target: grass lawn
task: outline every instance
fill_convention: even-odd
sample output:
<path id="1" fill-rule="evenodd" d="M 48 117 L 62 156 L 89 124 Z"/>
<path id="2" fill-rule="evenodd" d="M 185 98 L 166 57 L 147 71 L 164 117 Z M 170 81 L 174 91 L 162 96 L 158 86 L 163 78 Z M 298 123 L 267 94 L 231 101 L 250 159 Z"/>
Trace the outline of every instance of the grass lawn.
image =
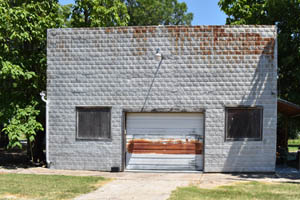
<path id="1" fill-rule="evenodd" d="M 0 200 L 9 199 L 38 199 L 43 200 L 66 199 L 70 199 L 75 197 L 81 194 L 87 193 L 95 189 L 103 184 L 109 180 L 102 177 L 85 177 L 73 176 L 51 175 L 35 175 L 13 174 L 0 174 Z"/>
<path id="2" fill-rule="evenodd" d="M 195 186 L 183 187 L 173 191 L 169 199 L 170 200 L 293 200 L 300 199 L 300 183 L 272 183 L 251 182 L 246 183 L 239 183 L 232 185 L 228 186 L 224 186 L 218 187 L 214 189 L 201 189 Z"/>
<path id="3" fill-rule="evenodd" d="M 289 139 L 288 142 L 288 151 L 291 152 L 295 152 L 297 151 L 299 146 L 300 146 L 300 138 L 296 139 Z"/>

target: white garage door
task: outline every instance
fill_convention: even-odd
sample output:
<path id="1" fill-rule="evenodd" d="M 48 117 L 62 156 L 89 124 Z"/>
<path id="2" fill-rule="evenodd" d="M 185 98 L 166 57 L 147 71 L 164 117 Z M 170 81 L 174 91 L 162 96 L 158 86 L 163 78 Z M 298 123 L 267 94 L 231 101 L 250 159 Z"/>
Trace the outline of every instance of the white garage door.
<path id="1" fill-rule="evenodd" d="M 127 113 L 126 130 L 126 169 L 131 170 L 161 170 L 184 171 L 190 171 L 203 170 L 203 113 Z"/>

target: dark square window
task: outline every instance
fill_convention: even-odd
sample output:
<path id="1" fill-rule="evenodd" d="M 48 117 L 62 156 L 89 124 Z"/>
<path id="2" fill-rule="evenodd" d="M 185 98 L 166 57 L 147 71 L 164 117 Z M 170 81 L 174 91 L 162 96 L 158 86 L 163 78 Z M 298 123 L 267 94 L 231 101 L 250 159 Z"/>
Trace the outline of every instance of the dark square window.
<path id="1" fill-rule="evenodd" d="M 111 108 L 103 107 L 78 107 L 76 108 L 77 118 L 77 138 L 80 139 L 106 139 L 111 137 Z"/>
<path id="2" fill-rule="evenodd" d="M 234 107 L 229 108 L 226 108 L 226 140 L 261 140 L 262 138 L 262 129 L 263 111 L 262 107 Z"/>

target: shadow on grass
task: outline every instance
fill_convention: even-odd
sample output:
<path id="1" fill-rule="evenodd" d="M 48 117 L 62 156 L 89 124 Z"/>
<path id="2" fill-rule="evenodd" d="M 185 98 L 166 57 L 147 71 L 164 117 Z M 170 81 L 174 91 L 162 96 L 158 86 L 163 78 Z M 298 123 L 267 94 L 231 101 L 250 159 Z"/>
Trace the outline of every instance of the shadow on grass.
<path id="1" fill-rule="evenodd" d="M 297 147 L 298 148 L 300 146 L 298 145 L 294 144 L 296 145 L 289 144 L 288 147 Z"/>
<path id="2" fill-rule="evenodd" d="M 284 182 L 286 183 L 298 185 L 300 185 L 300 182 L 298 182 L 286 181 L 288 182 Z"/>
<path id="3" fill-rule="evenodd" d="M 296 153 L 289 153 L 289 159 L 285 162 L 287 163 L 281 163 L 276 165 L 276 170 L 275 172 L 267 173 L 229 173 L 233 176 L 237 178 L 248 179 L 257 179 L 262 180 L 268 178 L 272 178 L 277 179 L 281 178 L 291 180 L 300 180 L 300 172 L 298 169 L 297 171 Z M 290 182 L 293 183 L 295 182 Z"/>
<path id="4" fill-rule="evenodd" d="M 299 171 L 296 171 L 293 167 L 292 169 L 288 168 L 287 168 L 285 172 L 280 171 L 278 172 L 266 174 L 262 173 L 242 173 L 244 174 L 234 173 L 230 175 L 234 176 L 238 178 L 247 179 L 257 179 L 261 180 L 269 178 L 276 179 L 280 179 L 280 178 L 292 180 L 300 180 L 300 175 Z M 287 171 L 289 172 L 286 172 Z"/>

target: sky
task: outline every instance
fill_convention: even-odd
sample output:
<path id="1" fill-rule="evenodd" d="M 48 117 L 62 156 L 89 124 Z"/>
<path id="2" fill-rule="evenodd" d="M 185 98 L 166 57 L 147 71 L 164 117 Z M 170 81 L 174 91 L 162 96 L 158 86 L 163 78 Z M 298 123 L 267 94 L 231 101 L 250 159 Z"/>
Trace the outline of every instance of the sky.
<path id="1" fill-rule="evenodd" d="M 221 25 L 225 24 L 226 20 L 226 15 L 222 12 L 218 6 L 218 1 L 220 0 L 177 0 L 180 2 L 184 2 L 187 4 L 188 8 L 188 12 L 192 12 L 194 15 L 193 22 L 192 20 L 192 25 Z M 60 3 L 64 5 L 65 4 L 74 3 L 74 0 L 59 0 Z"/>

